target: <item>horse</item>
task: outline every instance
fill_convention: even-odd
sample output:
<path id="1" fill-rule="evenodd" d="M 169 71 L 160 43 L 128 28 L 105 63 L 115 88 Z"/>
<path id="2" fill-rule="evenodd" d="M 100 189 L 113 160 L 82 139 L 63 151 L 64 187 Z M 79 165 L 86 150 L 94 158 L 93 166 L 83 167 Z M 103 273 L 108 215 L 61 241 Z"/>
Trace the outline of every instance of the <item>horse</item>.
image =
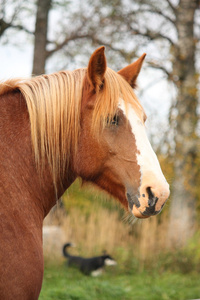
<path id="1" fill-rule="evenodd" d="M 0 299 L 15 300 L 38 299 L 42 285 L 43 273 L 42 231 L 43 219 L 68 187 L 79 177 L 85 182 L 91 182 L 117 199 L 131 213 L 138 218 L 145 218 L 158 214 L 164 205 L 169 195 L 169 186 L 162 172 L 157 158 L 148 140 L 145 129 L 146 114 L 134 91 L 144 58 L 145 53 L 133 63 L 116 72 L 107 67 L 104 45 L 94 51 L 91 56 L 87 67 L 71 71 L 62 71 L 48 75 L 43 75 L 27 79 L 10 79 L 0 84 L 0 223 L 1 241 L 0 246 L 1 260 Z"/>

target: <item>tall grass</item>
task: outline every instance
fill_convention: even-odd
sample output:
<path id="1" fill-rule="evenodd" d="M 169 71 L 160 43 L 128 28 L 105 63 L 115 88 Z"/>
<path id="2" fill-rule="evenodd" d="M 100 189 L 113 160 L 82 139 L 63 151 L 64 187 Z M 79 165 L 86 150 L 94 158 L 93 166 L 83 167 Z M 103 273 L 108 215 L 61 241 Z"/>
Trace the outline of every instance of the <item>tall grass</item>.
<path id="1" fill-rule="evenodd" d="M 46 219 L 44 225 L 58 225 L 64 232 L 66 242 L 73 242 L 77 247 L 68 250 L 75 255 L 91 256 L 100 255 L 105 251 L 113 256 L 124 265 L 131 266 L 136 260 L 141 270 L 150 263 L 151 266 L 159 265 L 161 260 L 163 265 L 172 267 L 176 264 L 181 270 L 185 271 L 194 269 L 198 267 L 200 271 L 200 251 L 198 251 L 200 243 L 200 236 L 196 235 L 196 240 L 192 240 L 186 249 L 180 249 L 175 251 L 168 240 L 168 221 L 167 210 L 163 213 L 157 216 L 141 220 L 135 219 L 134 222 L 125 221 L 121 209 L 112 203 L 110 199 L 107 202 L 99 200 L 103 196 L 97 196 L 93 197 L 94 191 L 80 191 L 79 186 L 75 185 L 64 197 L 64 209 L 57 208 L 55 212 L 50 214 Z M 59 247 L 61 252 L 64 241 L 62 237 Z M 50 253 L 44 253 L 47 257 Z"/>
<path id="2" fill-rule="evenodd" d="M 75 254 L 87 255 L 87 256 L 100 254 L 104 251 L 117 255 L 122 252 L 125 260 L 130 256 L 137 257 L 139 260 L 144 261 L 154 255 L 156 255 L 167 248 L 167 221 L 164 215 L 161 223 L 158 218 L 154 217 L 149 219 L 138 220 L 133 224 L 123 221 L 121 214 L 116 210 L 112 211 L 98 205 L 94 205 L 90 209 L 89 213 L 84 212 L 84 210 L 74 207 L 71 208 L 67 214 L 63 213 L 63 210 L 58 209 L 54 216 L 46 219 L 44 224 L 59 225 L 63 230 L 66 237 L 66 242 L 73 242 L 77 247 L 71 250 Z"/>

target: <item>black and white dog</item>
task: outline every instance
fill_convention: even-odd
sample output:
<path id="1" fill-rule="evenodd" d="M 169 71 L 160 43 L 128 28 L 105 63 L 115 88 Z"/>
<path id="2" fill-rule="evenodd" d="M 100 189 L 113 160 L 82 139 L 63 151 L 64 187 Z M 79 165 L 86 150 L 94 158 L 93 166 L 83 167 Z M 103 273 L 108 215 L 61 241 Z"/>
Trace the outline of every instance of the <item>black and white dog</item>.
<path id="1" fill-rule="evenodd" d="M 106 254 L 101 256 L 93 257 L 89 258 L 85 258 L 78 256 L 72 256 L 68 254 L 67 249 L 69 247 L 74 245 L 70 243 L 66 243 L 63 247 L 63 254 L 67 259 L 68 257 L 68 266 L 72 266 L 77 267 L 80 271 L 86 275 L 88 275 L 97 276 L 101 274 L 104 266 L 106 265 L 108 266 L 115 265 L 117 264 L 115 260 L 110 256 Z"/>

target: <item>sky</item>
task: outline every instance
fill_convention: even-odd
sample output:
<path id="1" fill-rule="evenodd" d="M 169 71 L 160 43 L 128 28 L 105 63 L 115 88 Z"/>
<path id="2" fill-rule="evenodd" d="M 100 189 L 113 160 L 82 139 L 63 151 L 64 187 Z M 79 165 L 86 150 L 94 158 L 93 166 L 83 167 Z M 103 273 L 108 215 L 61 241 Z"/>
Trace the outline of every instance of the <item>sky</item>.
<path id="1" fill-rule="evenodd" d="M 18 48 L 11 45 L 2 45 L 4 46 L 0 46 L 0 80 L 3 81 L 7 79 L 13 78 L 16 77 L 28 77 L 31 75 L 33 50 L 31 45 L 26 45 L 28 46 L 23 47 L 23 49 Z"/>

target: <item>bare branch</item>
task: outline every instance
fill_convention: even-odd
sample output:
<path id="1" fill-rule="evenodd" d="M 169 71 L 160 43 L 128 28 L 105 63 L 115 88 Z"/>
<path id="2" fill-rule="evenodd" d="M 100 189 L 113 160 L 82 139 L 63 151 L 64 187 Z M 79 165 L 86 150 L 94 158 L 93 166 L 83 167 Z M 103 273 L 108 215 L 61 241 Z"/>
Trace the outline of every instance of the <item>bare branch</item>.
<path id="1" fill-rule="evenodd" d="M 82 39 L 86 38 L 91 39 L 91 35 L 87 34 L 78 34 L 78 30 L 77 33 L 73 34 L 69 37 L 65 38 L 63 42 L 59 44 L 55 42 L 51 41 L 48 41 L 48 43 L 55 44 L 55 48 L 49 51 L 46 51 L 46 58 L 48 58 L 56 52 L 60 50 L 71 41 L 74 40 Z"/>
<path id="2" fill-rule="evenodd" d="M 156 14 L 161 16 L 166 20 L 173 24 L 174 26 L 175 24 L 175 19 L 172 18 L 167 15 L 162 11 L 152 5 L 153 6 L 151 6 L 148 8 L 139 8 L 138 11 L 137 11 L 133 13 L 144 13 L 146 12 Z M 175 14 L 174 17 L 176 17 Z"/>
<path id="3" fill-rule="evenodd" d="M 10 28 L 18 29 L 19 30 L 23 30 L 25 32 L 29 34 L 33 34 L 35 33 L 31 31 L 24 27 L 25 26 L 20 25 L 16 25 L 12 24 L 12 22 L 10 23 L 6 22 L 2 19 L 0 19 L 0 38 L 6 30 Z"/>
<path id="4" fill-rule="evenodd" d="M 23 26 L 21 25 L 15 25 L 11 24 L 10 27 L 15 29 L 22 30 L 27 33 L 33 35 L 34 35 L 34 32 L 29 30 Z"/>
<path id="5" fill-rule="evenodd" d="M 150 39 L 150 40 L 163 39 L 167 40 L 171 45 L 175 45 L 174 44 L 173 40 L 169 37 L 165 35 L 160 33 L 161 32 L 154 32 L 150 30 L 147 29 L 146 32 L 142 32 L 138 29 L 134 28 L 129 24 L 128 23 L 129 28 L 133 33 Z"/>
<path id="6" fill-rule="evenodd" d="M 151 68 L 162 70 L 167 76 L 169 80 L 171 77 L 171 73 L 168 71 L 167 70 L 165 67 L 160 64 L 158 64 L 154 62 L 151 61 L 149 62 L 148 63 Z"/>
<path id="7" fill-rule="evenodd" d="M 0 19 L 0 38 L 2 36 L 4 32 L 8 29 L 10 25 L 2 19 Z"/>
<path id="8" fill-rule="evenodd" d="M 176 16 L 176 7 L 172 4 L 171 0 L 165 0 L 168 5 L 174 13 Z M 152 1 L 146 0 L 142 0 L 141 2 L 140 0 L 140 4 L 142 1 L 142 3 L 152 7 L 155 9 L 157 9 L 157 7 L 152 3 L 150 2 Z"/>
<path id="9" fill-rule="evenodd" d="M 176 15 L 176 8 L 172 3 L 170 0 L 165 0 L 168 4 L 170 8 L 171 8 L 175 15 Z"/>
<path id="10" fill-rule="evenodd" d="M 168 41 L 171 45 L 174 45 L 174 43 L 172 39 L 168 36 L 164 34 L 159 31 L 157 32 L 147 28 L 145 33 L 144 29 L 142 30 L 138 29 L 138 27 L 134 28 L 133 22 L 131 18 L 134 14 L 135 17 L 139 13 L 143 13 L 145 12 L 159 14 L 163 16 L 164 16 L 161 11 L 157 10 L 151 11 L 151 9 L 149 9 L 143 8 L 145 9 L 140 9 L 136 11 L 127 13 L 129 14 L 123 15 L 113 16 L 112 19 L 112 23 L 114 19 L 114 21 L 123 22 L 123 26 L 124 25 L 126 24 L 127 28 L 126 31 L 130 31 L 135 34 L 148 38 L 151 40 L 160 39 L 164 39 Z M 165 16 L 173 25 L 175 29 L 176 29 L 175 23 L 177 21 Z M 135 24 L 135 19 L 134 22 Z"/>

